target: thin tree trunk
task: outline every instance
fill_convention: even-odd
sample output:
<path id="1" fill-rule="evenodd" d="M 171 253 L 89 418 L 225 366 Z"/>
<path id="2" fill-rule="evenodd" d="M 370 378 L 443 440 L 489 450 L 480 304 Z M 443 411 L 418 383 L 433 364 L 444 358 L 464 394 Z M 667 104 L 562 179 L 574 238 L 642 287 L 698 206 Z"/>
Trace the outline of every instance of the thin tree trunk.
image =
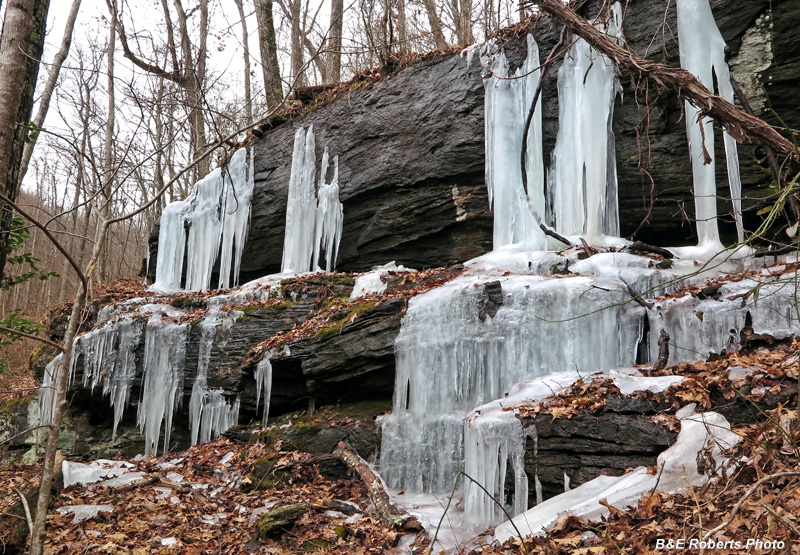
<path id="1" fill-rule="evenodd" d="M 49 72 L 48 79 L 42 92 L 38 110 L 32 122 L 37 129 L 42 127 L 49 108 L 50 102 L 57 83 L 61 68 L 69 53 L 75 24 L 82 0 L 73 0 L 65 27 L 61 46 L 54 58 Z M 29 142 L 25 144 L 19 178 L 20 182 L 25 177 L 35 144 L 38 138 L 38 133 L 32 133 Z"/>
<path id="2" fill-rule="evenodd" d="M 408 38 L 405 0 L 396 0 L 397 14 L 397 29 L 399 45 L 399 52 L 401 55 L 408 53 Z"/>
<path id="3" fill-rule="evenodd" d="M 20 179 L 20 167 L 24 146 L 33 105 L 33 98 L 44 41 L 49 0 L 17 0 L 7 6 L 0 41 L 0 189 L 7 198 L 14 201 L 18 194 Z M 3 276 L 7 255 L 6 250 L 12 213 L 12 209 L 4 204 L 0 210 L 0 280 Z"/>
<path id="4" fill-rule="evenodd" d="M 291 30 L 291 57 L 292 79 L 293 88 L 299 87 L 304 85 L 303 66 L 303 36 L 301 24 L 301 0 L 292 0 L 289 6 L 290 10 Z"/>
<path id="5" fill-rule="evenodd" d="M 342 38 L 343 28 L 343 0 L 331 0 L 331 14 L 328 40 L 330 47 L 329 57 L 330 61 L 329 65 L 330 71 L 329 77 L 332 84 L 339 83 L 341 79 Z"/>
<path id="6" fill-rule="evenodd" d="M 437 13 L 437 8 L 435 0 L 423 0 L 432 34 L 433 34 L 436 49 L 441 50 L 447 50 L 448 46 L 443 33 L 443 24 Z"/>
<path id="7" fill-rule="evenodd" d="M 253 122 L 250 72 L 251 71 L 249 45 L 248 38 L 249 36 L 243 4 L 243 0 L 234 0 L 237 6 L 241 22 L 243 41 L 244 69 L 245 102 L 246 116 L 246 123 L 250 126 Z"/>
<path id="8" fill-rule="evenodd" d="M 283 101 L 283 95 L 279 64 L 277 54 L 277 45 L 273 15 L 273 0 L 254 0 L 254 4 L 257 21 L 262 69 L 268 109 L 272 110 Z"/>
<path id="9" fill-rule="evenodd" d="M 460 0 L 460 10 L 458 16 L 457 26 L 459 30 L 458 35 L 460 45 L 467 46 L 473 43 L 474 39 L 472 29 L 472 9 L 473 5 L 472 0 Z"/>
<path id="10" fill-rule="evenodd" d="M 116 30 L 117 20 L 116 11 L 112 11 L 107 50 L 107 90 L 108 100 L 104 150 L 102 191 L 100 198 L 101 203 L 98 212 L 98 231 L 96 235 L 96 241 L 100 240 L 101 236 L 100 230 L 104 223 L 109 217 L 111 206 L 111 198 L 115 171 L 113 151 L 114 147 L 115 115 L 116 106 L 115 101 L 115 85 L 114 81 L 115 65 Z M 107 269 L 106 265 L 107 251 L 105 244 L 100 244 L 96 278 L 98 283 L 105 282 Z"/>

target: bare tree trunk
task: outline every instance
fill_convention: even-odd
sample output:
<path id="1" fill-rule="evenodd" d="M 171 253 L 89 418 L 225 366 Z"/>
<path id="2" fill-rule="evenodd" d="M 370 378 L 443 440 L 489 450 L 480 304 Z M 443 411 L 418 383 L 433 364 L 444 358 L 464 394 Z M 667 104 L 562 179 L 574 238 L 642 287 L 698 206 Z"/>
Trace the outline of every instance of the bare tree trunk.
<path id="1" fill-rule="evenodd" d="M 20 180 L 20 167 L 25 141 L 29 130 L 26 124 L 30 121 L 33 104 L 33 98 L 43 46 L 49 0 L 17 0 L 7 6 L 0 41 L 0 187 L 7 198 L 13 201 L 17 197 Z M 0 280 L 3 276 L 7 255 L 6 251 L 12 212 L 9 206 L 3 205 L 0 211 Z"/>
<path id="2" fill-rule="evenodd" d="M 473 43 L 474 39 L 472 29 L 472 9 L 473 5 L 472 0 L 460 0 L 460 7 L 457 24 L 459 44 L 463 46 L 467 46 Z"/>
<path id="3" fill-rule="evenodd" d="M 105 221 L 109 219 L 112 191 L 115 172 L 113 151 L 114 147 L 115 115 L 116 106 L 115 101 L 115 85 L 114 81 L 115 67 L 116 28 L 117 22 L 116 11 L 112 11 L 107 49 L 107 93 L 108 97 L 107 114 L 105 133 L 102 188 L 100 198 L 100 207 L 98 211 L 98 230 L 96 234 L 96 241 L 101 239 L 100 230 Z M 105 244 L 100 244 L 96 278 L 98 283 L 105 282 L 107 270 L 106 264 L 107 250 Z"/>
<path id="4" fill-rule="evenodd" d="M 299 87 L 304 85 L 303 70 L 303 36 L 301 22 L 301 0 L 289 0 L 291 27 L 291 73 L 293 87 Z"/>
<path id="5" fill-rule="evenodd" d="M 75 24 L 82 0 L 73 0 L 65 27 L 61 46 L 53 60 L 45 87 L 42 93 L 37 113 L 32 122 L 36 128 L 42 128 L 47 113 L 49 109 L 49 105 L 59 77 L 61 68 L 69 53 Z M 19 178 L 20 182 L 24 179 L 38 136 L 37 132 L 30 135 L 30 141 L 25 144 Z"/>
<path id="6" fill-rule="evenodd" d="M 436 48 L 439 50 L 447 50 L 448 46 L 443 33 L 443 24 L 437 12 L 437 8 L 435 0 L 423 0 L 432 34 L 434 38 Z"/>
<path id="7" fill-rule="evenodd" d="M 330 82 L 335 84 L 341 81 L 342 34 L 343 30 L 343 0 L 331 0 L 331 14 L 328 40 L 330 47 L 329 58 L 330 76 Z"/>
<path id="8" fill-rule="evenodd" d="M 251 72 L 249 45 L 248 38 L 249 36 L 243 4 L 243 0 L 234 0 L 237 6 L 241 22 L 243 41 L 244 69 L 245 102 L 246 116 L 246 123 L 250 126 L 253 122 L 251 87 L 250 70 Z"/>
<path id="9" fill-rule="evenodd" d="M 277 45 L 273 15 L 273 0 L 254 0 L 254 4 L 258 27 L 258 31 L 263 77 L 268 109 L 273 109 L 281 103 L 283 99 L 282 85 L 280 75 L 280 68 L 277 55 Z"/>
<path id="10" fill-rule="evenodd" d="M 409 51 L 408 46 L 408 38 L 405 0 L 396 0 L 397 16 L 397 30 L 399 45 L 399 54 L 405 54 Z"/>

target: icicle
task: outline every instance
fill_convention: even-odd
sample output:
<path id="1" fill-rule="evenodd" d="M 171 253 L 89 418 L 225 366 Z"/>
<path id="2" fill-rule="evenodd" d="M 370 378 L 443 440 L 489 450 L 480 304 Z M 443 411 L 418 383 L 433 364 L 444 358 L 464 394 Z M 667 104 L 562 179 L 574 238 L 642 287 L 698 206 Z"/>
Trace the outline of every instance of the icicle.
<path id="1" fill-rule="evenodd" d="M 312 124 L 305 133 L 303 128 L 298 128 L 295 137 L 290 179 L 288 194 L 282 272 L 305 272 L 311 270 L 314 247 L 313 239 L 316 216 L 315 177 L 315 138 Z"/>
<path id="2" fill-rule="evenodd" d="M 161 314 L 153 314 L 146 327 L 142 393 L 137 418 L 140 430 L 145 434 L 145 454 L 152 454 L 156 452 L 162 424 L 164 421 L 164 452 L 168 449 L 174 409 L 179 406 L 182 396 L 184 369 L 185 346 L 188 338 L 189 325 L 172 323 L 164 320 Z"/>
<path id="3" fill-rule="evenodd" d="M 564 492 L 566 492 L 570 491 L 570 479 L 566 472 L 564 472 Z"/>
<path id="4" fill-rule="evenodd" d="M 313 264 L 319 265 L 321 255 L 325 253 L 325 271 L 330 272 L 335 266 L 339 245 L 341 238 L 343 222 L 343 207 L 339 199 L 338 170 L 338 156 L 334 156 L 334 174 L 331 182 L 326 185 L 325 180 L 328 164 L 328 151 L 326 147 L 323 155 L 321 168 L 320 183 L 316 216 L 314 245 Z"/>
<path id="5" fill-rule="evenodd" d="M 542 485 L 540 481 L 537 473 L 534 477 L 535 492 L 536 498 L 536 505 L 540 505 L 543 501 L 543 492 Z"/>
<path id="6" fill-rule="evenodd" d="M 619 235 L 619 227 L 614 139 L 611 123 L 616 94 L 621 90 L 615 76 L 614 64 L 609 58 L 593 49 L 582 39 L 578 39 L 568 53 L 558 73 L 559 117 L 559 129 L 555 148 L 553 152 L 552 193 L 553 210 L 556 228 L 561 233 L 567 235 L 582 235 L 590 242 L 596 242 L 605 235 Z M 611 18 L 608 25 L 598 27 L 613 38 L 621 38 L 621 5 L 617 2 L 611 6 Z"/>
<path id="7" fill-rule="evenodd" d="M 273 354 L 269 351 L 257 365 L 255 372 L 256 388 L 257 399 L 256 400 L 256 410 L 258 407 L 263 390 L 264 402 L 264 408 L 262 420 L 262 426 L 266 426 L 269 414 L 272 379 L 272 368 L 270 359 Z"/>
<path id="8" fill-rule="evenodd" d="M 163 211 L 160 225 L 155 288 L 162 290 L 181 290 L 185 256 L 186 261 L 184 286 L 186 290 L 205 290 L 210 287 L 212 271 L 215 263 L 220 255 L 220 287 L 226 287 L 238 281 L 238 273 L 249 221 L 253 184 L 252 160 L 248 160 L 247 149 L 238 149 L 225 168 L 217 168 L 195 184 L 187 200 L 170 203 Z"/>
<path id="9" fill-rule="evenodd" d="M 538 46 L 531 34 L 527 36 L 528 55 L 524 64 L 513 75 L 509 75 L 509 64 L 501 47 L 497 52 L 484 58 L 483 63 L 491 71 L 484 80 L 485 96 L 486 178 L 489 193 L 489 199 L 494 211 L 494 248 L 521 242 L 531 248 L 545 248 L 545 237 L 538 224 L 544 216 L 544 175 L 542 155 L 541 98 L 539 99 L 529 131 L 526 153 L 527 193 L 523 187 L 520 163 L 520 155 L 522 148 L 522 136 L 528 112 L 537 88 L 540 74 Z"/>
<path id="10" fill-rule="evenodd" d="M 720 96 L 733 103 L 734 93 L 730 80 L 730 73 L 725 58 L 725 42 L 716 25 L 708 0 L 677 0 L 678 26 L 681 65 L 696 77 L 707 88 L 713 91 L 715 76 Z M 699 245 L 720 251 L 724 249 L 720 241 L 717 221 L 717 196 L 714 157 L 714 138 L 713 119 L 701 116 L 701 111 L 687 101 L 685 105 L 685 117 L 693 174 L 698 239 Z M 743 241 L 743 230 L 741 218 L 741 184 L 736 142 L 727 132 L 723 131 L 729 186 L 732 198 L 739 242 Z M 710 156 L 710 162 L 706 164 L 706 155 Z"/>

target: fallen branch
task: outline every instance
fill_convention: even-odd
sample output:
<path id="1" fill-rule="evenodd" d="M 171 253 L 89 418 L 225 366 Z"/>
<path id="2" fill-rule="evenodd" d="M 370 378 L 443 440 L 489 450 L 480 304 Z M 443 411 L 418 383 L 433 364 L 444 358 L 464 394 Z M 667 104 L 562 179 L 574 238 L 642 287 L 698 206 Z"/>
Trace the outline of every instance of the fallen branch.
<path id="1" fill-rule="evenodd" d="M 32 534 L 33 528 L 33 520 L 31 514 L 29 505 L 27 500 L 24 494 L 17 488 L 13 488 L 14 493 L 18 495 L 23 508 L 28 528 L 30 534 Z"/>
<path id="2" fill-rule="evenodd" d="M 359 475 L 366 485 L 368 496 L 376 508 L 376 517 L 383 523 L 398 529 L 411 530 L 422 530 L 421 526 L 416 519 L 395 505 L 386 492 L 379 477 L 370 469 L 368 465 L 358 454 L 353 451 L 345 441 L 340 441 L 333 453 L 335 457 L 343 462 L 346 466 Z"/>
<path id="3" fill-rule="evenodd" d="M 664 248 L 647 244 L 640 241 L 636 241 L 627 247 L 629 251 L 648 253 L 659 255 L 667 259 L 671 259 L 675 256 L 672 252 Z"/>
<path id="4" fill-rule="evenodd" d="M 653 301 L 647 301 L 642 298 L 641 294 L 636 293 L 626 282 L 626 287 L 628 292 L 631 296 L 631 300 L 636 302 L 645 308 L 649 309 L 653 307 Z"/>
<path id="5" fill-rule="evenodd" d="M 746 113 L 724 99 L 714 94 L 701 84 L 695 76 L 683 68 L 676 68 L 665 62 L 643 58 L 628 48 L 618 44 L 583 18 L 574 13 L 562 0 L 529 0 L 526 4 L 536 4 L 543 10 L 562 22 L 572 32 L 584 39 L 593 47 L 610 58 L 619 66 L 623 67 L 654 84 L 660 90 L 670 89 L 676 92 L 680 99 L 687 101 L 699 109 L 704 116 L 708 116 L 720 121 L 731 136 L 740 143 L 755 142 L 771 149 L 777 155 L 785 158 L 796 166 L 800 166 L 800 155 L 792 142 L 781 135 L 762 119 Z"/>

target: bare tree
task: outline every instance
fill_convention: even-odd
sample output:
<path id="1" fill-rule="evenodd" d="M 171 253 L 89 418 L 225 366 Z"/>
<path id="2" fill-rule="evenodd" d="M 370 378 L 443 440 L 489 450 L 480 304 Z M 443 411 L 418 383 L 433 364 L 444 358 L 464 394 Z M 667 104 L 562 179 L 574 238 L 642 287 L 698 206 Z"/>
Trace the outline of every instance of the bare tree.
<path id="1" fill-rule="evenodd" d="M 266 93 L 267 106 L 271 109 L 279 105 L 283 99 L 282 83 L 280 75 L 280 68 L 277 54 L 278 50 L 273 15 L 273 0 L 253 0 L 256 14 L 264 85 Z"/>
<path id="2" fill-rule="evenodd" d="M 35 128 L 41 128 L 44 123 L 55 88 L 57 84 L 61 69 L 69 53 L 71 45 L 75 24 L 82 0 L 73 0 L 65 26 L 61 45 L 52 62 L 47 81 L 43 90 L 36 115 L 32 122 Z M 21 183 L 25 175 L 39 134 L 32 133 L 29 142 L 25 143 L 19 178 Z"/>
<path id="3" fill-rule="evenodd" d="M 28 123 L 32 112 L 33 98 L 44 41 L 49 0 L 19 0 L 7 5 L 0 40 L 0 185 L 5 196 L 13 201 L 17 196 L 19 190 L 21 162 L 25 141 L 29 131 Z M 10 208 L 4 204 L 0 213 L 0 280 L 4 273 L 7 254 L 8 235 L 12 214 Z"/>
<path id="4" fill-rule="evenodd" d="M 331 83 L 337 83 L 341 81 L 342 36 L 343 30 L 343 0 L 331 0 L 331 11 L 329 33 L 328 40 L 330 47 L 329 57 L 330 61 L 329 65 L 330 69 L 329 77 Z"/>
<path id="5" fill-rule="evenodd" d="M 443 32 L 443 24 L 437 10 L 437 6 L 435 0 L 423 0 L 424 5 L 426 10 L 430 26 L 434 39 L 436 48 L 440 50 L 446 50 L 448 45 Z"/>
<path id="6" fill-rule="evenodd" d="M 251 124 L 253 120 L 251 86 L 250 71 L 251 71 L 249 46 L 248 39 L 248 31 L 244 9 L 243 0 L 233 0 L 236 4 L 239 13 L 242 30 L 243 39 L 244 75 L 245 97 L 245 110 L 247 123 Z"/>

